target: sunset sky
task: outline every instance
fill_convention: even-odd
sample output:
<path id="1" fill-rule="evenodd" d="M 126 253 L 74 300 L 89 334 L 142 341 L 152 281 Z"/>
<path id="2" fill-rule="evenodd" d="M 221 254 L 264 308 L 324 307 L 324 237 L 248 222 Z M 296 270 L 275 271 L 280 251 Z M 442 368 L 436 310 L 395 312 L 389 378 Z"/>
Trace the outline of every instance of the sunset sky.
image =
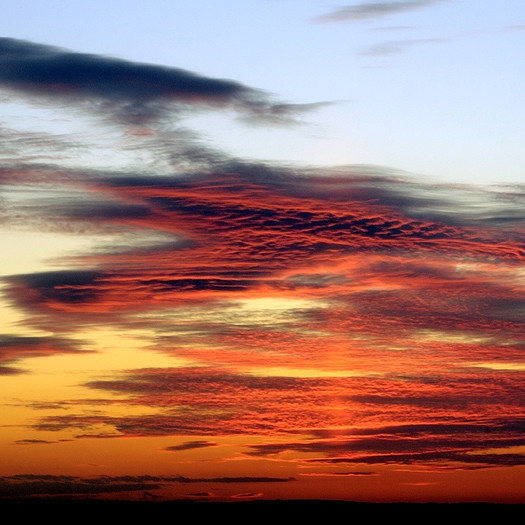
<path id="1" fill-rule="evenodd" d="M 387 1 L 263 0 L 127 1 L 3 0 L 0 33 L 0 499 L 22 496 L 149 500 L 237 501 L 287 499 L 333 499 L 368 502 L 478 501 L 525 504 L 525 98 L 525 3 L 521 0 L 395 0 Z"/>

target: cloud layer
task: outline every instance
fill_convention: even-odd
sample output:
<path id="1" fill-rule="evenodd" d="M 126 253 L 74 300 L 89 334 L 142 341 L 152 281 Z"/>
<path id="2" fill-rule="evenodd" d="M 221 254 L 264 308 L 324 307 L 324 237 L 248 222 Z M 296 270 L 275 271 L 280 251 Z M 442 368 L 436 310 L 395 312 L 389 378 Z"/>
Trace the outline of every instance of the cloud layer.
<path id="1" fill-rule="evenodd" d="M 74 107 L 84 115 L 96 116 L 102 130 L 119 128 L 118 140 L 125 154 L 145 154 L 148 168 L 102 168 L 92 164 L 72 165 L 78 147 L 63 135 L 2 130 L 8 141 L 0 174 L 3 203 L 2 226 L 86 239 L 86 249 L 61 260 L 59 268 L 9 274 L 1 280 L 7 302 L 23 316 L 18 333 L 1 334 L 0 374 L 21 373 L 20 362 L 38 356 L 106 350 L 95 329 L 115 330 L 119 335 L 141 330 L 147 353 L 169 357 L 179 364 L 128 369 L 124 347 L 121 370 L 110 370 L 102 377 L 85 377 L 79 387 L 90 394 L 88 406 L 74 400 L 59 400 L 32 424 L 33 432 L 61 432 L 73 439 L 166 436 L 190 436 L 186 441 L 163 450 L 175 453 L 217 446 L 225 436 L 258 436 L 260 442 L 243 446 L 243 458 L 274 458 L 293 453 L 305 464 L 426 465 L 436 469 L 469 469 L 523 464 L 523 362 L 525 323 L 523 187 L 483 188 L 430 184 L 386 168 L 362 166 L 300 168 L 238 159 L 201 143 L 200 139 L 180 126 L 167 127 L 164 119 L 204 105 L 227 111 L 233 108 L 256 119 L 297 114 L 297 106 L 274 104 L 265 93 L 232 81 L 208 78 L 177 69 L 63 51 L 32 43 L 1 39 L 0 83 L 15 100 L 38 99 L 47 107 Z M 117 491 L 157 490 L 164 481 L 186 483 L 180 479 L 113 479 L 103 486 L 94 479 L 3 479 L 2 493 L 55 494 Z M 354 7 L 354 17 L 421 7 L 434 2 L 398 2 Z M 86 141 L 79 146 L 96 158 L 98 150 Z M 47 441 L 33 438 L 16 442 L 26 447 Z M 250 479 L 224 477 L 213 482 L 246 482 Z M 45 336 L 27 336 L 24 330 L 44 330 Z"/>

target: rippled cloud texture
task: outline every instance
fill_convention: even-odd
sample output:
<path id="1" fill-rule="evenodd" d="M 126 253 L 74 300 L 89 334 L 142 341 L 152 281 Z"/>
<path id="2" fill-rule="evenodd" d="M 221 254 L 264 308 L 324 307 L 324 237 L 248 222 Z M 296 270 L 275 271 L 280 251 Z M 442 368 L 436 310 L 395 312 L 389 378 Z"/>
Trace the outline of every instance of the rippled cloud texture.
<path id="1" fill-rule="evenodd" d="M 243 445 L 230 459 L 240 461 L 268 460 L 267 475 L 143 476 L 130 477 L 42 476 L 21 472 L 1 478 L 1 494 L 93 494 L 158 490 L 167 484 L 200 483 L 198 497 L 210 498 L 209 484 L 237 483 L 240 497 L 254 485 L 294 485 L 298 477 L 278 474 L 270 468 L 282 461 L 304 469 L 304 477 L 339 476 L 373 477 L 386 467 L 415 467 L 436 472 L 467 471 L 525 464 L 524 352 L 525 274 L 524 186 L 493 188 L 430 183 L 389 168 L 364 166 L 302 168 L 240 159 L 211 147 L 184 124 L 197 111 L 223 112 L 262 125 L 292 124 L 326 101 L 300 105 L 277 101 L 263 91 L 230 80 L 209 78 L 183 70 L 67 51 L 24 41 L 0 39 L 0 87 L 9 102 L 67 114 L 101 130 L 96 138 L 52 131 L 1 129 L 2 229 L 86 239 L 85 248 L 60 259 L 55 268 L 5 274 L 2 289 L 9 306 L 22 317 L 15 329 L 0 335 L 0 375 L 30 382 L 32 360 L 106 355 L 108 343 L 96 333 L 137 334 L 147 366 L 128 366 L 126 344 L 118 350 L 118 366 L 76 377 L 81 395 L 38 406 L 36 397 L 23 403 L 32 413 L 26 436 L 10 446 L 23 448 L 95 440 L 100 449 L 120 438 L 178 438 L 161 449 L 163 455 L 221 453 L 224 438 L 240 439 Z M 399 2 L 342 10 L 332 16 L 343 19 L 421 7 L 434 2 Z M 78 163 L 76 158 L 93 158 L 109 144 L 116 140 L 114 164 Z M 138 160 L 134 168 L 119 160 L 121 154 Z"/>

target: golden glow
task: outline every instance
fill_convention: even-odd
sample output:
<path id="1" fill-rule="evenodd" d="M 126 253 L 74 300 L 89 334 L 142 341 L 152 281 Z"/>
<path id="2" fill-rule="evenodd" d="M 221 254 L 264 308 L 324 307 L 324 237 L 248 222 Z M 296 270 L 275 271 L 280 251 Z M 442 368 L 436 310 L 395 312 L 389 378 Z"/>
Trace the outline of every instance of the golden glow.
<path id="1" fill-rule="evenodd" d="M 493 370 L 506 371 L 525 371 L 525 362 L 482 362 L 478 363 L 472 363 L 467 366 L 469 366 L 481 368 L 485 368 Z"/>
<path id="2" fill-rule="evenodd" d="M 491 341 L 491 337 L 473 334 L 468 332 L 460 333 L 462 332 L 456 332 L 432 330 L 419 330 L 413 334 L 414 339 L 423 342 L 431 342 L 451 344 L 457 343 L 460 344 L 479 344 L 486 343 Z"/>
<path id="3" fill-rule="evenodd" d="M 242 371 L 246 373 L 266 377 L 285 377 L 308 378 L 332 378 L 359 377 L 376 376 L 380 373 L 372 372 L 345 370 L 336 370 L 308 368 L 268 367 L 255 367 Z"/>

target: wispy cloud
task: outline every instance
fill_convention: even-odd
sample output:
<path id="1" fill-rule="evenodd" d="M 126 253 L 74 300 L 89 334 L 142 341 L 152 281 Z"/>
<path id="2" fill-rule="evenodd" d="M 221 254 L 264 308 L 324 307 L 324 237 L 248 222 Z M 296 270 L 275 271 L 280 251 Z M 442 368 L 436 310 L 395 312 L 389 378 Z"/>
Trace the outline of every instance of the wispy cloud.
<path id="1" fill-rule="evenodd" d="M 218 444 L 214 442 L 199 440 L 193 441 L 183 443 L 179 445 L 175 445 L 171 446 L 165 448 L 165 450 L 170 451 L 181 451 L 197 449 L 217 446 Z"/>
<path id="2" fill-rule="evenodd" d="M 524 423 L 519 419 L 493 421 L 488 425 L 481 423 L 462 424 L 452 423 L 446 424 L 434 423 L 356 430 L 353 436 L 338 436 L 333 431 L 328 439 L 288 443 L 256 445 L 253 452 L 258 455 L 268 455 L 277 454 L 289 450 L 319 454 L 326 457 L 314 459 L 313 462 L 368 464 L 417 464 L 426 463 L 436 469 L 451 469 L 451 464 L 460 469 L 483 468 L 515 464 L 525 464 L 525 459 L 516 447 L 522 447 L 524 442 L 519 429 Z M 499 448 L 501 452 L 487 453 L 486 449 Z M 508 447 L 507 453 L 502 451 Z"/>
<path id="3" fill-rule="evenodd" d="M 85 352 L 78 341 L 73 342 L 66 338 L 51 336 L 20 336 L 8 334 L 0 334 L 0 375 L 10 375 L 24 372 L 22 370 L 12 365 L 28 358 L 48 356 L 71 353 Z"/>
<path id="4" fill-rule="evenodd" d="M 330 13 L 318 18 L 319 21 L 333 22 L 344 21 L 353 21 L 383 18 L 392 15 L 428 7 L 442 2 L 445 0 L 391 0 L 380 2 L 368 2 L 345 6 L 336 9 Z"/>
<path id="5" fill-rule="evenodd" d="M 89 496 L 97 496 L 107 494 L 116 494 L 124 492 L 131 492 L 154 491 L 162 488 L 167 485 L 211 483 L 220 484 L 251 483 L 279 483 L 292 481 L 292 478 L 262 477 L 229 477 L 191 478 L 180 476 L 153 476 L 149 475 L 127 476 L 100 476 L 88 478 L 64 475 L 48 475 L 20 474 L 0 478 L 0 498 L 4 499 L 34 496 L 76 496 L 80 495 Z M 209 493 L 199 493 L 201 498 Z"/>
<path id="6" fill-rule="evenodd" d="M 436 469 L 460 468 L 471 469 L 524 463 L 519 447 L 525 446 L 523 435 L 523 401 L 519 395 L 524 373 L 518 371 L 500 372 L 459 366 L 446 374 L 419 360 L 410 364 L 399 356 L 401 369 L 419 366 L 420 374 L 411 374 L 401 371 L 369 376 L 365 374 L 354 377 L 267 377 L 232 373 L 202 368 L 155 369 L 132 371 L 120 379 L 94 382 L 88 386 L 97 390 L 127 395 L 130 406 L 156 408 L 160 413 L 140 416 L 67 415 L 43 417 L 37 427 L 48 432 L 69 429 L 85 430 L 103 425 L 109 429 L 116 429 L 121 436 L 203 435 L 220 437 L 226 435 L 260 435 L 262 444 L 251 444 L 245 452 L 250 456 L 273 456 L 290 451 L 309 455 L 310 461 L 331 463 L 392 464 L 423 464 Z M 198 440 L 169 450 L 210 446 L 210 442 Z M 369 421 L 368 427 L 348 425 L 348 421 Z M 289 440 L 272 441 L 274 436 L 289 436 Z M 501 406 L 506 406 L 506 415 L 501 414 Z"/>

